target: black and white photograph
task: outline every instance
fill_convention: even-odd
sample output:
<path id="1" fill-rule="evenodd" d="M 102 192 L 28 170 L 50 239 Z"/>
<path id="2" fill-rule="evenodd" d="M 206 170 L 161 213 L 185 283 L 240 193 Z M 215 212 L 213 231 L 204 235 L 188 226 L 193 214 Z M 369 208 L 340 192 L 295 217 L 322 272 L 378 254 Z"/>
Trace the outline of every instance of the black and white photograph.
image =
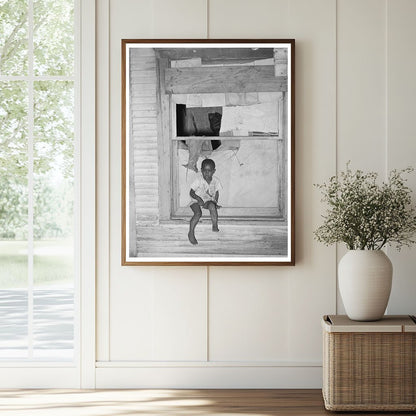
<path id="1" fill-rule="evenodd" d="M 294 40 L 122 40 L 122 265 L 173 264 L 237 264 L 294 265 Z"/>

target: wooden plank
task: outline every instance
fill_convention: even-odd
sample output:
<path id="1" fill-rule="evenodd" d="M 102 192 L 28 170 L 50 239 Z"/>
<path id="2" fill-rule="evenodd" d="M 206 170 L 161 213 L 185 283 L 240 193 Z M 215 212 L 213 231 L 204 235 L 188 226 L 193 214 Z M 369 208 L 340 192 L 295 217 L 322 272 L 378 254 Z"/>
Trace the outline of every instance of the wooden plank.
<path id="1" fill-rule="evenodd" d="M 157 128 L 156 123 L 148 123 L 148 124 L 141 122 L 138 123 L 133 120 L 133 129 L 139 129 L 142 131 L 152 131 L 156 133 L 157 135 Z"/>
<path id="2" fill-rule="evenodd" d="M 155 79 L 154 79 L 149 82 L 145 84 L 141 85 L 131 85 L 131 88 L 133 92 L 138 92 L 143 91 L 141 92 L 150 91 L 154 93 L 155 93 L 156 90 Z M 131 81 L 135 81 L 133 77 Z M 156 96 L 155 99 L 156 101 Z"/>
<path id="3" fill-rule="evenodd" d="M 156 210 L 158 209 L 157 201 L 155 204 L 154 198 L 146 200 L 136 198 L 135 200 L 137 212 L 140 214 L 141 209 L 144 208 L 152 208 Z"/>
<path id="4" fill-rule="evenodd" d="M 149 48 L 134 48 L 130 49 L 130 59 L 137 59 L 145 57 L 155 57 L 155 52 L 153 48 L 147 47 Z"/>
<path id="5" fill-rule="evenodd" d="M 137 103 L 131 103 L 131 109 L 134 111 L 141 111 L 145 110 L 146 111 L 148 110 L 157 111 L 157 104 L 153 102 L 147 103 L 139 103 L 135 102 Z"/>
<path id="6" fill-rule="evenodd" d="M 154 161 L 148 162 L 141 161 L 138 167 L 143 169 L 147 168 L 151 169 L 156 168 L 157 170 L 158 165 Z"/>
<path id="7" fill-rule="evenodd" d="M 142 141 L 141 142 L 139 137 L 137 141 L 134 146 L 135 151 L 136 151 L 138 155 L 140 152 L 145 153 L 149 152 L 153 152 L 157 155 L 157 142 L 152 140 Z"/>
<path id="8" fill-rule="evenodd" d="M 139 150 L 135 152 L 135 155 L 134 160 L 140 165 L 141 162 L 144 161 L 153 161 L 155 157 L 157 157 L 158 156 L 157 151 L 149 150 Z"/>
<path id="9" fill-rule="evenodd" d="M 231 67 L 215 67 L 209 68 L 205 67 L 191 68 L 167 68 L 165 74 L 166 92 L 173 94 L 202 93 L 250 92 L 274 92 L 287 91 L 287 77 L 275 77 L 274 70 L 274 66 L 253 66 Z"/>
<path id="10" fill-rule="evenodd" d="M 286 49 L 276 49 L 274 52 L 275 72 L 275 76 L 287 76 L 288 74 L 288 50 Z"/>
<path id="11" fill-rule="evenodd" d="M 133 136 L 139 138 L 143 138 L 143 140 L 148 139 L 153 139 L 157 140 L 157 134 L 149 134 L 149 132 L 137 131 L 136 130 L 133 134 Z"/>
<path id="12" fill-rule="evenodd" d="M 139 163 L 135 167 L 135 172 L 139 173 L 144 174 L 152 172 L 154 173 L 157 172 L 157 166 L 155 166 L 151 168 L 143 166 Z"/>
<path id="13" fill-rule="evenodd" d="M 281 211 L 282 216 L 287 220 L 288 214 L 288 205 L 287 201 L 290 190 L 287 185 L 290 172 L 288 172 L 288 151 L 290 144 L 290 137 L 288 137 L 289 132 L 288 129 L 288 94 L 284 92 L 283 97 L 283 104 L 281 107 L 281 114 L 280 119 L 282 123 L 281 129 L 282 127 L 283 144 L 281 156 L 281 162 L 283 165 L 281 171 L 281 176 L 278 176 L 279 190 L 281 190 L 281 200 L 282 204 L 280 205 Z M 292 153 L 295 149 L 291 149 Z M 295 185 L 291 183 L 292 187 Z M 291 168 L 294 170 L 294 167 Z"/>
<path id="14" fill-rule="evenodd" d="M 207 63 L 231 62 L 235 63 L 246 62 L 252 62 L 256 60 L 269 58 L 273 57 L 273 47 L 251 48 L 223 48 L 219 47 L 217 48 L 158 48 L 157 51 L 158 56 L 170 59 L 171 60 L 177 60 L 197 58 L 201 58 L 202 62 Z"/>
<path id="15" fill-rule="evenodd" d="M 159 108 L 158 117 L 158 140 L 159 162 L 159 201 L 160 219 L 166 220 L 170 218 L 171 212 L 171 208 L 170 204 L 171 198 L 171 158 L 170 156 L 172 144 L 170 140 L 171 135 L 170 116 L 170 97 L 166 93 L 165 88 L 165 72 L 168 67 L 168 61 L 165 57 L 158 59 L 158 74 L 159 78 L 158 89 L 158 96 L 157 94 Z"/>
<path id="16" fill-rule="evenodd" d="M 132 88 L 131 89 L 131 100 L 136 103 L 146 102 L 146 100 L 148 100 L 147 102 L 152 102 L 152 103 L 156 102 L 155 95 L 156 91 L 152 87 L 144 89 L 141 87 L 147 84 L 141 84 L 135 86 L 138 88 Z"/>
<path id="17" fill-rule="evenodd" d="M 287 248 L 287 230 L 277 226 L 258 226 L 241 223 L 239 226 L 220 223 L 220 233 L 212 233 L 210 220 L 197 225 L 195 232 L 199 242 L 198 246 L 192 246 L 187 239 L 188 223 L 176 224 L 166 224 L 142 227 L 138 228 L 138 240 L 139 256 L 149 255 L 160 256 L 178 256 L 182 254 L 186 256 L 205 256 L 210 255 L 221 256 L 238 255 L 242 256 L 259 255 L 285 255 Z"/>
<path id="18" fill-rule="evenodd" d="M 148 110 L 157 108 L 156 101 L 153 96 L 138 96 L 134 97 L 131 97 L 132 110 L 135 111 L 139 109 L 144 109 Z"/>
<path id="19" fill-rule="evenodd" d="M 151 68 L 145 68 L 141 65 L 140 69 L 134 70 L 131 71 L 131 75 L 133 79 L 135 79 L 143 77 L 148 77 L 153 79 L 153 82 L 156 82 L 157 78 L 155 70 L 156 70 L 156 65 L 155 61 L 154 61 Z"/>
<path id="20" fill-rule="evenodd" d="M 158 178 L 154 176 L 152 177 L 146 177 L 136 176 L 134 177 L 136 184 L 136 189 L 140 189 L 143 186 L 150 185 L 157 186 L 158 180 Z"/>
<path id="21" fill-rule="evenodd" d="M 172 140 L 177 141 L 190 140 L 188 139 L 197 140 L 225 140 L 223 141 L 232 140 L 273 140 L 280 141 L 284 140 L 281 137 L 277 136 L 177 136 L 172 138 Z"/>
<path id="22" fill-rule="evenodd" d="M 149 156 L 146 156 L 142 155 L 144 156 L 140 156 L 136 158 L 135 159 L 136 163 L 149 162 L 153 162 L 155 157 L 153 155 Z"/>
<path id="23" fill-rule="evenodd" d="M 141 126 L 138 126 L 133 135 L 134 137 L 147 136 L 152 136 L 157 137 L 157 130 L 154 128 L 150 130 L 144 130 L 139 127 Z"/>
<path id="24" fill-rule="evenodd" d="M 157 106 L 156 102 L 151 101 L 149 102 L 138 102 L 136 99 L 136 101 L 131 103 L 131 107 L 133 111 L 141 111 L 145 110 L 146 111 L 148 110 L 157 111 Z"/>
<path id="25" fill-rule="evenodd" d="M 140 188 L 140 189 L 136 191 L 138 195 L 139 194 L 143 192 L 147 192 L 145 191 L 151 192 L 155 190 L 156 189 L 155 184 L 151 183 L 144 183 Z"/>
<path id="26" fill-rule="evenodd" d="M 157 197 L 158 195 L 157 189 L 153 187 L 154 188 L 149 187 L 148 189 L 141 189 L 140 194 L 137 194 L 136 197 L 139 195 L 152 195 Z"/>
<path id="27" fill-rule="evenodd" d="M 267 218 L 278 219 L 283 218 L 278 215 L 278 206 L 274 207 L 269 207 L 265 208 L 259 207 L 223 207 L 219 209 L 218 214 L 220 218 L 223 217 L 239 219 L 244 217 L 249 218 Z M 181 207 L 176 210 L 176 214 L 173 218 L 180 218 L 187 217 L 191 209 L 187 207 Z"/>
<path id="28" fill-rule="evenodd" d="M 284 189 L 286 184 L 284 182 L 286 176 L 284 172 L 285 168 L 285 164 L 284 163 L 285 157 L 283 153 L 283 149 L 284 145 L 280 140 L 277 144 L 277 176 L 276 180 L 277 190 L 277 201 L 278 215 L 283 216 L 285 212 L 285 205 L 286 207 L 285 198 L 287 194 Z"/>
<path id="29" fill-rule="evenodd" d="M 133 108 L 134 112 L 134 117 L 139 118 L 143 118 L 141 117 L 148 118 L 156 118 L 157 116 L 157 111 L 156 109 L 138 108 L 140 107 L 136 108 Z"/>
<path id="30" fill-rule="evenodd" d="M 264 226 L 246 225 L 240 221 L 240 226 L 231 225 L 227 223 L 221 223 L 220 220 L 221 229 L 220 234 L 214 233 L 211 232 L 211 223 L 210 219 L 207 219 L 198 223 L 197 228 L 208 233 L 213 238 L 218 238 L 223 234 L 224 234 L 231 238 L 242 241 L 240 239 L 248 236 L 253 236 L 258 239 L 268 238 L 271 239 L 278 235 L 284 236 L 287 235 L 287 230 L 277 226 L 270 226 L 266 227 Z M 170 228 L 167 224 L 161 224 L 156 227 L 146 229 L 141 232 L 148 237 L 153 239 L 157 239 L 161 236 L 168 238 L 175 238 L 176 235 L 187 230 L 189 225 L 188 223 L 191 216 L 189 214 L 189 220 Z"/>
<path id="31" fill-rule="evenodd" d="M 140 114 L 139 117 L 136 113 L 133 118 L 133 123 L 135 123 L 140 124 L 140 123 L 145 125 L 148 124 L 156 125 L 156 116 L 152 117 L 145 117 Z"/>
<path id="32" fill-rule="evenodd" d="M 147 171 L 154 170 L 156 171 L 158 167 L 157 164 L 152 161 L 142 161 L 141 159 L 135 168 L 135 169 L 140 170 Z"/>
<path id="33" fill-rule="evenodd" d="M 148 171 L 141 169 L 135 169 L 134 174 L 136 177 L 140 177 L 145 178 L 153 177 L 157 174 L 157 170 L 149 171 Z"/>
<path id="34" fill-rule="evenodd" d="M 152 82 L 152 78 L 151 77 L 147 77 L 144 76 L 140 77 L 139 77 L 133 80 L 132 80 L 130 84 L 132 89 L 135 88 L 140 89 L 142 86 L 147 85 Z"/>

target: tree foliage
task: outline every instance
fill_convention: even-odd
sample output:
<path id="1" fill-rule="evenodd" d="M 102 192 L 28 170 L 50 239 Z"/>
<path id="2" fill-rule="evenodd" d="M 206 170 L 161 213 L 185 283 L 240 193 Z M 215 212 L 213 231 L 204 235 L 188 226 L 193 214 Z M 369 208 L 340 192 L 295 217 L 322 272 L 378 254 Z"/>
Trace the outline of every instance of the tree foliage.
<path id="1" fill-rule="evenodd" d="M 34 234 L 36 238 L 63 236 L 72 231 L 72 219 L 74 140 L 74 86 L 72 81 L 64 80 L 40 81 L 35 80 L 33 86 L 33 108 L 29 109 L 29 98 L 30 81 L 23 78 L 28 75 L 28 0 L 0 0 L 0 234 L 0 238 L 27 238 L 29 150 L 33 151 Z M 33 0 L 33 72 L 34 76 L 73 76 L 74 72 L 73 0 Z M 29 125 L 32 125 L 33 136 L 29 144 Z M 1 80 L 1 76 L 8 76 L 7 80 Z M 13 81 L 13 76 L 21 77 Z M 29 149 L 30 143 L 33 143 L 33 148 Z"/>
<path id="2" fill-rule="evenodd" d="M 28 65 L 27 57 L 28 53 L 28 5 L 26 0 L 17 0 L 13 1 L 5 0 L 0 0 L 0 75 L 27 75 Z"/>

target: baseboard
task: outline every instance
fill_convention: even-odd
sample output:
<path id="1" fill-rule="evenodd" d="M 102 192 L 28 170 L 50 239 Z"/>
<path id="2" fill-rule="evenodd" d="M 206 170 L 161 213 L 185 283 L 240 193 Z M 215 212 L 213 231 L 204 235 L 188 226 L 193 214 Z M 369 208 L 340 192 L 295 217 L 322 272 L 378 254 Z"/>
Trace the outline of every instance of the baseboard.
<path id="1" fill-rule="evenodd" d="M 121 366 L 101 367 L 96 368 L 96 388 L 176 388 L 180 389 L 247 388 L 265 389 L 278 388 L 322 388 L 322 368 L 318 366 L 275 366 L 271 367 L 259 366 L 221 366 L 193 367 L 187 366 L 181 367 L 146 366 L 143 362 L 143 367 L 125 367 Z"/>

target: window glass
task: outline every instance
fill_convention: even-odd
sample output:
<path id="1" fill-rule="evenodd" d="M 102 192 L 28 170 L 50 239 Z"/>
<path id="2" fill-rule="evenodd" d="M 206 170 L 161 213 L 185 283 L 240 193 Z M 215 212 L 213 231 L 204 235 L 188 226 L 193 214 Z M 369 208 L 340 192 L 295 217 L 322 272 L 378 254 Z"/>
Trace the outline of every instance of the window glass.
<path id="1" fill-rule="evenodd" d="M 28 294 L 26 289 L 28 277 L 28 178 L 27 133 L 28 92 L 27 83 L 20 81 L 0 82 L 0 230 L 0 350 L 0 357 L 25 358 L 27 354 L 28 324 Z"/>
<path id="2" fill-rule="evenodd" d="M 0 0 L 0 271 L 0 359 L 35 359 L 59 361 L 72 360 L 74 347 L 74 277 L 74 194 L 75 93 L 74 58 L 74 0 Z"/>
<path id="3" fill-rule="evenodd" d="M 62 360 L 72 359 L 74 316 L 73 266 L 74 262 L 73 245 L 74 179 L 73 163 L 74 159 L 74 83 L 69 81 L 37 81 L 34 86 L 34 184 L 33 188 L 34 210 L 33 226 L 34 236 L 34 354 L 35 358 L 58 357 Z"/>

